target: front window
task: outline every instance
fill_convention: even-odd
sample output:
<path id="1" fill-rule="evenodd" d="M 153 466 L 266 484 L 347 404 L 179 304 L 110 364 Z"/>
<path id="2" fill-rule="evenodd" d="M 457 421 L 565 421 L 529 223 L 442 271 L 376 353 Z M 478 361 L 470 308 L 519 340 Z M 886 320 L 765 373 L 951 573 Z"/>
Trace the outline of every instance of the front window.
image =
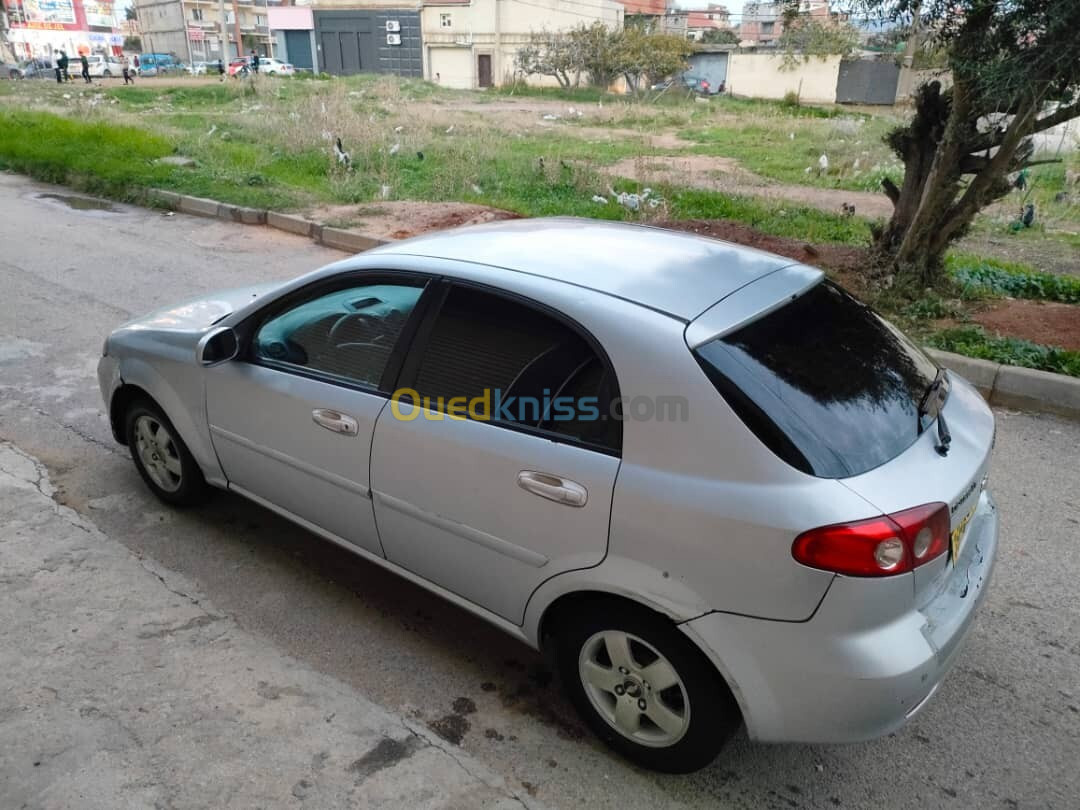
<path id="1" fill-rule="evenodd" d="M 399 335 L 422 292 L 422 287 L 391 284 L 368 284 L 353 286 L 314 298 L 284 311 L 263 323 L 253 340 L 254 359 L 288 370 L 302 370 L 346 382 L 377 388 Z"/>

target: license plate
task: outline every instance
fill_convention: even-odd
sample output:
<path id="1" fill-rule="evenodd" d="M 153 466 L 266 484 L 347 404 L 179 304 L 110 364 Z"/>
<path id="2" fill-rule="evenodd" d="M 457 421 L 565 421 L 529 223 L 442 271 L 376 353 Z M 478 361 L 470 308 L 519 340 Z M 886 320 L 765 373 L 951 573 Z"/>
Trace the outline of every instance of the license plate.
<path id="1" fill-rule="evenodd" d="M 976 502 L 956 526 L 951 530 L 950 537 L 950 549 L 951 557 L 954 566 L 958 558 L 962 539 L 970 521 L 978 505 L 978 501 L 976 498 Z"/>

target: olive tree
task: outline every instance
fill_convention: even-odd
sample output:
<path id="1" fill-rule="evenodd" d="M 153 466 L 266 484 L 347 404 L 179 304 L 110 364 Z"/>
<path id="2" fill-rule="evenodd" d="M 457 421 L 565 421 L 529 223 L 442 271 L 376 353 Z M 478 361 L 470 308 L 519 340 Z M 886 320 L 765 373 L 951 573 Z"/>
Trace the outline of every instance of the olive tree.
<path id="1" fill-rule="evenodd" d="M 889 132 L 885 140 L 905 166 L 903 182 L 883 181 L 883 190 L 893 204 L 892 217 L 873 235 L 880 269 L 899 280 L 927 286 L 943 281 L 943 260 L 947 247 L 966 232 L 978 212 L 1010 191 L 1009 174 L 1035 163 L 1032 136 L 1080 115 L 1080 0 L 862 0 L 848 4 L 857 14 L 873 14 L 913 28 L 928 42 L 944 51 L 952 80 L 951 87 L 934 80 L 916 89 L 911 120 Z M 797 2 L 790 0 L 789 15 L 797 15 Z"/>

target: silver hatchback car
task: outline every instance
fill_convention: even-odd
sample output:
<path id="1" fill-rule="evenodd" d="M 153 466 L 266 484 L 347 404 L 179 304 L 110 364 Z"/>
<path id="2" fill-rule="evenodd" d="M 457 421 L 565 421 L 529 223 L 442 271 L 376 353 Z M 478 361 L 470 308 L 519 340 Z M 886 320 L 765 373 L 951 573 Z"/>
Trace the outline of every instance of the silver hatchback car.
<path id="1" fill-rule="evenodd" d="M 969 383 L 936 367 L 897 330 L 810 267 L 724 242 L 643 227 L 553 218 L 492 224 L 430 235 L 372 250 L 286 283 L 224 293 L 152 314 L 110 334 L 98 369 L 116 440 L 130 446 L 139 473 L 158 497 L 178 506 L 197 502 L 211 486 L 233 491 L 478 614 L 524 642 L 552 654 L 570 698 L 595 732 L 620 753 L 647 767 L 681 773 L 707 765 L 742 722 L 756 741 L 851 742 L 889 733 L 922 707 L 942 682 L 986 593 L 997 546 L 998 515 L 985 483 L 994 436 L 993 414 Z"/>

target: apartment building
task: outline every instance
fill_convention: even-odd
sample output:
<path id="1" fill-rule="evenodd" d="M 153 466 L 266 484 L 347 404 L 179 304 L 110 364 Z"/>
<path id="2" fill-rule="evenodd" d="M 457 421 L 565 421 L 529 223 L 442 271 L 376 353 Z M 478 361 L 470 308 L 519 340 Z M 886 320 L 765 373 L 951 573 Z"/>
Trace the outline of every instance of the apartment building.
<path id="1" fill-rule="evenodd" d="M 144 49 L 148 52 L 171 53 L 184 62 L 211 61 L 222 57 L 220 48 L 222 19 L 220 0 L 134 0 Z M 262 55 L 273 55 L 273 41 L 269 25 L 269 9 L 280 5 L 280 0 L 225 0 L 224 26 L 226 37 L 226 60 L 254 49 Z M 238 51 L 237 38 L 237 21 L 239 21 L 240 46 Z"/>

